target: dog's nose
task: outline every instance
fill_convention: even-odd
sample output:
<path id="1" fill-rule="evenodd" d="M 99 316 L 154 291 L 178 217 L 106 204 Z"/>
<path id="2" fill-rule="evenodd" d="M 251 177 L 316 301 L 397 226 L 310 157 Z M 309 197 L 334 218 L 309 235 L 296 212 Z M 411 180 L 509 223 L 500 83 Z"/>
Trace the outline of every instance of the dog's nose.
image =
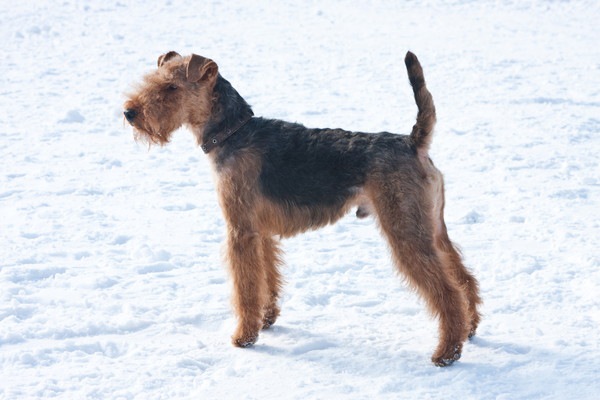
<path id="1" fill-rule="evenodd" d="M 128 122 L 133 122 L 138 113 L 136 110 L 132 109 L 128 109 L 124 111 L 124 115 Z"/>

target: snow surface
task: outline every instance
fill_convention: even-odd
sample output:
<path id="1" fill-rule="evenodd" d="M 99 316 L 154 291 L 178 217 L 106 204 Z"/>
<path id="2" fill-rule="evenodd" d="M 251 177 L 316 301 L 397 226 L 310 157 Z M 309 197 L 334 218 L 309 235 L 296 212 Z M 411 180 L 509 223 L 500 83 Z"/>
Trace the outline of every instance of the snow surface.
<path id="1" fill-rule="evenodd" d="M 427 1 L 423 2 L 245 1 L 3 1 L 0 7 L 0 311 L 0 398 L 5 399 L 399 399 L 453 398 L 474 399 L 593 399 L 600 391 L 600 258 L 598 254 L 600 215 L 600 3 L 596 1 Z M 439 113 L 431 155 L 446 177 L 448 228 L 481 284 L 484 318 L 476 338 L 465 345 L 462 359 L 451 368 L 437 369 L 429 361 L 437 340 L 437 327 L 418 298 L 394 273 L 386 247 L 372 220 L 358 220 L 351 214 L 336 225 L 285 241 L 287 282 L 279 321 L 252 349 L 242 350 L 229 345 L 235 322 L 229 303 L 230 283 L 220 255 L 224 230 L 208 162 L 187 131 L 178 132 L 171 146 L 150 149 L 135 143 L 121 116 L 124 94 L 168 50 L 206 55 L 219 63 L 221 72 L 253 106 L 257 115 L 301 122 L 310 127 L 342 127 L 351 130 L 409 132 L 417 113 L 401 59 L 409 48 L 419 56 Z"/>

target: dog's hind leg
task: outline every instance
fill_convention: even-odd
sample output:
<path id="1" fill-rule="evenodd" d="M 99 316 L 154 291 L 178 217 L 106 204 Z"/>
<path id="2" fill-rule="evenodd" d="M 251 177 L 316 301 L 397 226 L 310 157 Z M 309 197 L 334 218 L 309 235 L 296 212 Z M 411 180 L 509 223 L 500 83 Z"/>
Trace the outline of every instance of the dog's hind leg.
<path id="1" fill-rule="evenodd" d="M 464 265 L 459 251 L 449 238 L 444 220 L 444 201 L 443 182 L 440 182 L 441 186 L 441 190 L 438 194 L 438 203 L 436 215 L 433 216 L 433 221 L 435 233 L 435 238 L 434 242 L 440 258 L 444 259 L 446 264 L 458 283 L 465 292 L 468 302 L 468 307 L 470 323 L 469 338 L 474 337 L 481 318 L 478 307 L 482 302 L 479 292 L 478 282 L 476 279 Z"/>
<path id="2" fill-rule="evenodd" d="M 438 255 L 433 242 L 433 228 L 428 214 L 431 212 L 431 203 L 425 194 L 416 189 L 412 193 L 395 186 L 392 181 L 380 186 L 378 195 L 372 198 L 381 229 L 389 241 L 395 263 L 399 271 L 405 276 L 412 287 L 416 289 L 426 302 L 431 313 L 439 319 L 439 344 L 432 357 L 433 363 L 438 366 L 447 366 L 460 358 L 463 343 L 467 338 L 469 331 L 469 323 L 467 307 L 467 300 L 463 291 L 445 263 Z"/>

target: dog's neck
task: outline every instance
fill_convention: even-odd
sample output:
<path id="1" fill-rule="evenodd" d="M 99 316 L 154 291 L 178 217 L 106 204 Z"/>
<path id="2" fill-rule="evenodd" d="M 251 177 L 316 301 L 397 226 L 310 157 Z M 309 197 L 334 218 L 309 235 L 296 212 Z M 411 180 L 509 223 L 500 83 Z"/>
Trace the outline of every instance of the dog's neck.
<path id="1" fill-rule="evenodd" d="M 219 146 L 232 135 L 245 125 L 254 115 L 252 109 L 227 80 L 218 75 L 213 92 L 215 95 L 210 119 L 206 124 L 204 130 L 201 147 L 204 152 L 208 153 L 215 148 Z"/>

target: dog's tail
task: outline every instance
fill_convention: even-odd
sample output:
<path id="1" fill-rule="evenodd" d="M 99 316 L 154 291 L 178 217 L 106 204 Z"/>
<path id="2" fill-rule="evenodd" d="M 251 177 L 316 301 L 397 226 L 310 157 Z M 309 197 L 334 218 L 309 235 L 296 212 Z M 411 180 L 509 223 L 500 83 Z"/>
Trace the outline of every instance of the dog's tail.
<path id="1" fill-rule="evenodd" d="M 410 137 L 414 145 L 418 149 L 428 151 L 432 137 L 432 133 L 436 120 L 436 115 L 435 108 L 432 97 L 426 86 L 422 68 L 417 58 L 410 50 L 406 55 L 405 62 L 410 82 L 413 89 L 415 99 L 418 109 L 416 124 L 413 127 Z"/>

